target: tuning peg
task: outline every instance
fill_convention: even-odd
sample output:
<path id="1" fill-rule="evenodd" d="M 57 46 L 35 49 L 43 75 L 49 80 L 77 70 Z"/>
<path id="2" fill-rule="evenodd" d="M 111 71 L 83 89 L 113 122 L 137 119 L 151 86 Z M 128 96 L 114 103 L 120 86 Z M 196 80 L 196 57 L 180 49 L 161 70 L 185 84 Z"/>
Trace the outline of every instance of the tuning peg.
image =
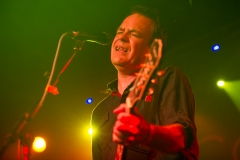
<path id="1" fill-rule="evenodd" d="M 154 89 L 153 88 L 149 88 L 148 91 L 147 95 L 152 95 L 154 91 Z"/>
<path id="2" fill-rule="evenodd" d="M 165 71 L 166 70 L 160 70 L 155 73 L 157 74 L 155 75 L 160 76 L 164 75 Z"/>
<path id="3" fill-rule="evenodd" d="M 145 54 L 145 57 L 151 58 L 153 56 L 149 53 Z"/>
<path id="4" fill-rule="evenodd" d="M 156 84 L 157 82 L 156 78 L 152 78 L 154 79 L 151 79 L 151 82 L 152 84 Z"/>

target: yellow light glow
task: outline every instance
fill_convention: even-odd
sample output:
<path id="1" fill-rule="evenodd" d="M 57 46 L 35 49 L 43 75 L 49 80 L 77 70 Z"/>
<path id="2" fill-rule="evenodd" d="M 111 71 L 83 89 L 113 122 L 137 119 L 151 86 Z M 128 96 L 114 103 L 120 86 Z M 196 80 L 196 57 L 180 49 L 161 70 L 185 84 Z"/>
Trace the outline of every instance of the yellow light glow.
<path id="1" fill-rule="evenodd" d="M 88 131 L 89 135 L 92 135 L 93 133 L 92 127 L 91 129 L 90 127 Z"/>
<path id="2" fill-rule="evenodd" d="M 217 84 L 219 87 L 223 87 L 224 85 L 224 81 L 221 80 L 217 82 Z"/>
<path id="3" fill-rule="evenodd" d="M 44 139 L 40 137 L 35 137 L 33 144 L 33 147 L 34 151 L 39 152 L 43 152 L 46 148 L 46 143 Z"/>
<path id="4" fill-rule="evenodd" d="M 239 97 L 240 93 L 240 80 L 236 80 L 232 81 L 225 81 L 224 87 L 223 88 L 226 92 L 228 95 L 232 100 L 236 106 L 239 111 L 240 111 L 240 101 Z"/>

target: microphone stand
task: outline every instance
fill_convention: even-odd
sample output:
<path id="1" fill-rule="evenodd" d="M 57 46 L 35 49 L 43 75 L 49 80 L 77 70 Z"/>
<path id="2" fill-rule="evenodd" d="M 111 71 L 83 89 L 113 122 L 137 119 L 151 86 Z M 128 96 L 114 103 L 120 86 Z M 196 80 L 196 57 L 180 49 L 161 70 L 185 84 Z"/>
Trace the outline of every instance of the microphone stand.
<path id="1" fill-rule="evenodd" d="M 57 83 L 59 80 L 60 75 L 64 72 L 77 52 L 80 52 L 85 41 L 76 40 L 76 45 L 74 48 L 74 53 L 70 59 L 68 60 L 67 64 L 66 64 L 58 75 L 56 80 L 53 85 L 50 85 L 54 72 L 56 64 L 60 49 L 61 43 L 63 38 L 69 34 L 68 31 L 61 36 L 59 40 L 58 45 L 53 63 L 52 68 L 48 81 L 41 99 L 36 107 L 32 108 L 33 109 L 29 112 L 24 114 L 22 117 L 16 124 L 12 130 L 12 132 L 6 135 L 5 142 L 4 142 L 2 147 L 0 150 L 0 160 L 1 160 L 2 157 L 7 148 L 18 139 L 22 139 L 20 135 L 20 134 L 22 130 L 30 120 L 32 120 L 36 115 L 41 107 L 42 106 L 47 94 L 47 92 L 49 92 L 55 95 L 58 94 L 57 88 L 55 87 Z M 30 151 L 30 148 L 32 144 L 32 141 L 31 144 L 27 143 L 28 145 L 25 145 L 26 143 L 23 143 L 23 147 L 28 147 L 28 151 Z M 29 160 L 30 154 L 30 152 L 27 153 L 23 155 L 26 159 L 23 160 Z M 25 140 L 22 140 L 22 142 L 25 142 Z"/>
<path id="2" fill-rule="evenodd" d="M 22 159 L 21 158 L 21 144 L 22 146 L 22 151 L 24 160 L 30 160 L 31 151 L 31 147 L 34 140 L 34 138 L 32 134 L 31 133 L 28 133 L 24 134 L 25 135 L 19 137 L 18 142 L 18 160 Z"/>

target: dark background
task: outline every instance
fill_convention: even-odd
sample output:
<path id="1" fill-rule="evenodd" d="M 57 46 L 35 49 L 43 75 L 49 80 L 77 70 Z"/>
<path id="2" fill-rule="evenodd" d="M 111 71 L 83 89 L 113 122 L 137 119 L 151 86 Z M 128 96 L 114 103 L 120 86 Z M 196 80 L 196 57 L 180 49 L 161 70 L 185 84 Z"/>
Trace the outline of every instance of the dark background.
<path id="1" fill-rule="evenodd" d="M 57 1 L 49 0 L 40 0 L 36 1 L 24 0 L 20 1 L 14 0 L 1 0 L 0 5 L 0 138 L 0 145 L 4 143 L 4 138 L 12 129 L 15 123 L 26 113 L 36 106 L 42 95 L 46 85 L 60 36 L 67 31 L 108 32 L 114 35 L 117 28 L 131 7 L 136 4 L 154 6 L 159 10 L 168 38 L 164 51 L 164 56 L 161 62 L 162 66 L 174 65 L 181 69 L 188 77 L 196 97 L 196 122 L 198 129 L 198 137 L 200 148 L 200 160 L 221 159 L 240 159 L 240 106 L 237 106 L 224 89 L 219 89 L 216 85 L 216 81 L 220 79 L 236 82 L 240 80 L 240 0 L 204 0 L 200 1 L 194 0 L 150 0 L 146 1 L 114 0 L 99 1 L 95 0 L 84 1 L 80 0 L 61 0 Z M 67 159 L 74 160 L 90 160 L 91 155 L 90 146 L 90 137 L 87 132 L 90 122 L 91 111 L 101 99 L 105 97 L 106 84 L 116 78 L 116 72 L 110 61 L 110 46 L 102 46 L 98 44 L 86 42 L 81 53 L 77 54 L 57 84 L 60 94 L 56 96 L 48 94 L 46 100 L 34 119 L 29 122 L 23 131 L 31 133 L 35 136 L 41 136 L 46 139 L 47 147 L 43 153 L 32 153 L 31 160 L 63 160 Z M 66 37 L 62 44 L 54 78 L 73 53 L 74 41 Z M 14 142 L 6 151 L 2 159 L 7 160 L 17 159 L 17 142 Z M 211 52 L 211 46 L 217 43 L 221 45 L 221 49 L 217 52 Z M 85 102 L 88 97 L 92 97 L 95 101 L 88 106 Z"/>

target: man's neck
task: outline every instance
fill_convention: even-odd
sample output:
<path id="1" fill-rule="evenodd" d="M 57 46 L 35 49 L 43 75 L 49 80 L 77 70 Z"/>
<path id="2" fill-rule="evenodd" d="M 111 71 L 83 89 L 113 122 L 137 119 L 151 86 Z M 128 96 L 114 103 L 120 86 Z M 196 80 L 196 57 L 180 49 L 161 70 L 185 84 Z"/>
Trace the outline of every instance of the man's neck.
<path id="1" fill-rule="evenodd" d="M 118 72 L 118 90 L 121 95 L 122 95 L 124 91 L 130 84 L 135 79 L 136 75 L 133 74 L 131 75 L 122 74 Z"/>

